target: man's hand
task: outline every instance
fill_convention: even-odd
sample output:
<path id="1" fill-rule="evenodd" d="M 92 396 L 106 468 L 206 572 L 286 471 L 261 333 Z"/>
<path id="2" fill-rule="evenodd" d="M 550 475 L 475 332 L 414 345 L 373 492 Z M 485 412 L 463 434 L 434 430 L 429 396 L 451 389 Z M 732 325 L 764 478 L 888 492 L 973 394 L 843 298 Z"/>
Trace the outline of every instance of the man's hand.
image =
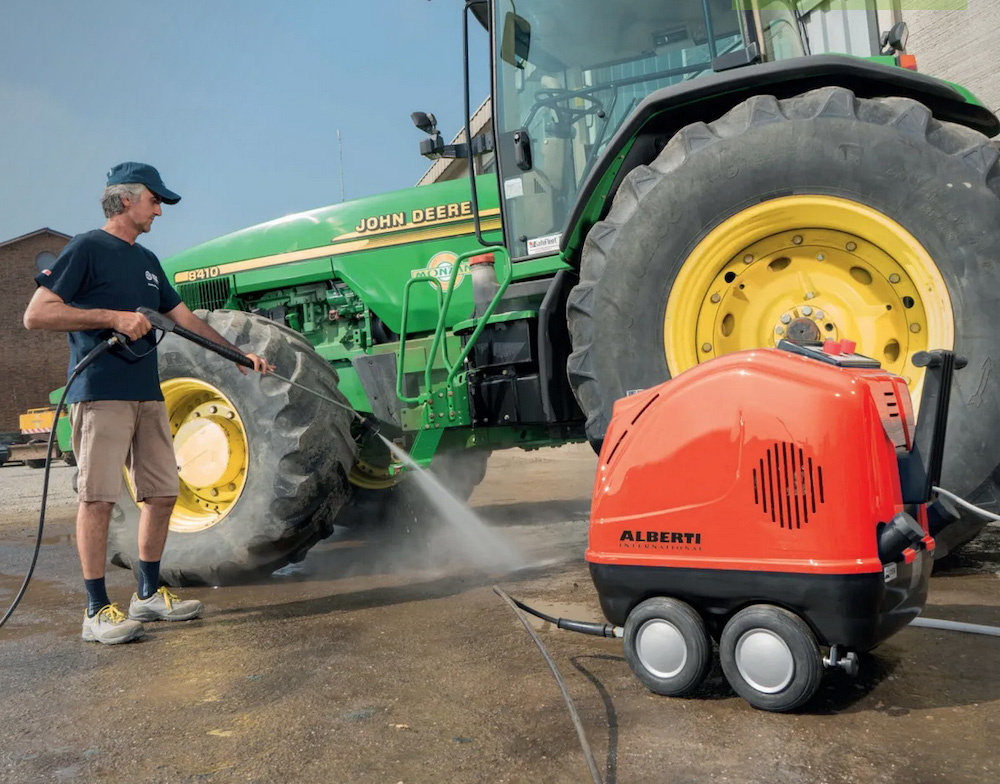
<path id="1" fill-rule="evenodd" d="M 255 354 L 251 353 L 245 355 L 254 362 L 254 370 L 264 375 L 275 370 L 274 366 L 266 362 L 267 361 Z M 242 374 L 247 375 L 247 368 L 242 365 L 236 365 Z"/>
<path id="2" fill-rule="evenodd" d="M 112 330 L 124 334 L 131 341 L 135 341 L 147 334 L 152 328 L 148 319 L 144 316 L 136 312 L 118 311 L 112 311 Z"/>

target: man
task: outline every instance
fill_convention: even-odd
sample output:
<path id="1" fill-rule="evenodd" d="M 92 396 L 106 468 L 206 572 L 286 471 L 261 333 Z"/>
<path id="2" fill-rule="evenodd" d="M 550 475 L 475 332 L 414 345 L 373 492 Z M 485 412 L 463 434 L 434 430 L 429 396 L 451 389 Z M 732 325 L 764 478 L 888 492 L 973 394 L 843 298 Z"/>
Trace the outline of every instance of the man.
<path id="1" fill-rule="evenodd" d="M 26 328 L 69 331 L 70 370 L 113 330 L 130 339 L 125 348 L 103 354 L 80 374 L 68 394 L 74 451 L 79 465 L 79 499 L 76 532 L 88 603 L 82 630 L 82 639 L 109 644 L 128 642 L 144 634 L 142 621 L 191 619 L 203 614 L 201 601 L 183 601 L 159 585 L 159 566 L 179 485 L 168 418 L 159 385 L 155 340 L 149 321 L 135 310 L 142 305 L 166 314 L 179 325 L 219 343 L 236 348 L 185 306 L 169 283 L 155 254 L 135 242 L 162 213 L 161 203 L 176 204 L 181 198 L 165 186 L 155 167 L 129 161 L 110 169 L 102 203 L 107 222 L 102 228 L 73 237 L 52 267 L 36 276 L 38 287 L 23 316 Z M 114 504 L 119 500 L 126 462 L 142 512 L 140 516 L 138 589 L 131 599 L 127 615 L 108 599 L 105 583 L 108 526 Z M 256 371 L 264 373 L 274 369 L 258 356 L 248 353 Z"/>

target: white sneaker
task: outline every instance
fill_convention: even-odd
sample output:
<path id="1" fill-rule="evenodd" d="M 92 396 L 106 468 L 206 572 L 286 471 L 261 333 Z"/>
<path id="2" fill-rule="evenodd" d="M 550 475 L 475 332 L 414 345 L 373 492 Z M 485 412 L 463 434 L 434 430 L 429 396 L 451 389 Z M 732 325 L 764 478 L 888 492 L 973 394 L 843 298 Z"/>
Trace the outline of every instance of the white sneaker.
<path id="1" fill-rule="evenodd" d="M 104 606 L 92 617 L 85 613 L 82 629 L 82 640 L 87 641 L 95 641 L 105 644 L 116 644 L 128 642 L 142 637 L 144 633 L 144 626 L 137 620 L 129 620 L 116 604 L 110 604 Z"/>
<path id="2" fill-rule="evenodd" d="M 165 587 L 161 587 L 154 595 L 146 599 L 139 599 L 137 594 L 133 594 L 130 602 L 128 614 L 129 618 L 138 621 L 149 621 L 162 620 L 177 621 L 194 619 L 200 616 L 204 610 L 204 604 L 198 600 L 181 600 Z"/>

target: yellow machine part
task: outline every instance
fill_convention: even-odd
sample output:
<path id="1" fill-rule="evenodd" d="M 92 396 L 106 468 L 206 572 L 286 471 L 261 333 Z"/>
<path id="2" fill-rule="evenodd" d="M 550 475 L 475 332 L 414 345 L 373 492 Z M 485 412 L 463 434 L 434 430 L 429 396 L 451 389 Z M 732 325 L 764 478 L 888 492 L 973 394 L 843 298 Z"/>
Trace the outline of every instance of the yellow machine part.
<path id="1" fill-rule="evenodd" d="M 47 433 L 51 431 L 54 419 L 55 407 L 51 407 L 30 408 L 26 413 L 19 415 L 19 426 L 22 434 L 34 434 Z M 65 411 L 61 416 L 66 416 Z"/>
<path id="2" fill-rule="evenodd" d="M 244 490 L 249 462 L 249 445 L 245 427 L 234 405 L 220 390 L 203 380 L 192 378 L 173 378 L 161 383 L 168 414 L 180 481 L 180 491 L 170 521 L 170 530 L 189 532 L 205 530 L 221 522 L 232 509 Z M 127 487 L 134 498 L 135 494 L 126 470 Z"/>
<path id="3" fill-rule="evenodd" d="M 954 316 L 948 289 L 933 259 L 912 234 L 882 212 L 846 198 L 801 194 L 764 201 L 729 217 L 704 237 L 687 257 L 670 290 L 664 324 L 664 348 L 671 376 L 710 358 L 734 351 L 776 345 L 781 338 L 826 340 L 848 338 L 857 342 L 857 352 L 877 359 L 884 368 L 905 378 L 917 405 L 924 372 L 912 364 L 912 354 L 922 350 L 954 347 Z"/>

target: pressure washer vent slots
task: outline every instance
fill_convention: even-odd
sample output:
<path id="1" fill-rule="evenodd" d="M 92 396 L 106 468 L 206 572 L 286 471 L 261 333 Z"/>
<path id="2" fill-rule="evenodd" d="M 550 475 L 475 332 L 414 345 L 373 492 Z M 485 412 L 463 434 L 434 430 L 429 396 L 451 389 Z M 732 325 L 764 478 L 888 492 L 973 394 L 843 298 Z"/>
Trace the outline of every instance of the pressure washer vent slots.
<path id="1" fill-rule="evenodd" d="M 610 465 L 619 448 L 632 430 L 632 428 L 638 421 L 650 408 L 655 401 L 659 398 L 659 394 L 654 394 L 631 420 L 630 426 L 621 433 L 607 457 L 604 465 Z"/>
<path id="2" fill-rule="evenodd" d="M 870 388 L 872 397 L 878 409 L 885 432 L 890 440 L 896 448 L 909 448 L 906 429 L 909 423 L 905 422 L 905 412 L 901 410 L 898 398 L 891 382 L 887 380 L 876 387 L 873 384 Z"/>
<path id="3" fill-rule="evenodd" d="M 824 504 L 823 469 L 809 456 L 805 455 L 802 448 L 791 442 L 775 442 L 760 458 L 757 465 L 753 470 L 753 488 L 755 504 L 774 522 L 787 529 L 799 529 L 808 523 L 811 515 L 815 515 L 818 507 Z"/>
<path id="4" fill-rule="evenodd" d="M 199 309 L 205 309 L 210 310 L 223 308 L 231 293 L 231 281 L 229 277 L 221 277 L 202 281 L 178 284 L 177 288 L 178 294 L 189 306 L 192 310 Z"/>

